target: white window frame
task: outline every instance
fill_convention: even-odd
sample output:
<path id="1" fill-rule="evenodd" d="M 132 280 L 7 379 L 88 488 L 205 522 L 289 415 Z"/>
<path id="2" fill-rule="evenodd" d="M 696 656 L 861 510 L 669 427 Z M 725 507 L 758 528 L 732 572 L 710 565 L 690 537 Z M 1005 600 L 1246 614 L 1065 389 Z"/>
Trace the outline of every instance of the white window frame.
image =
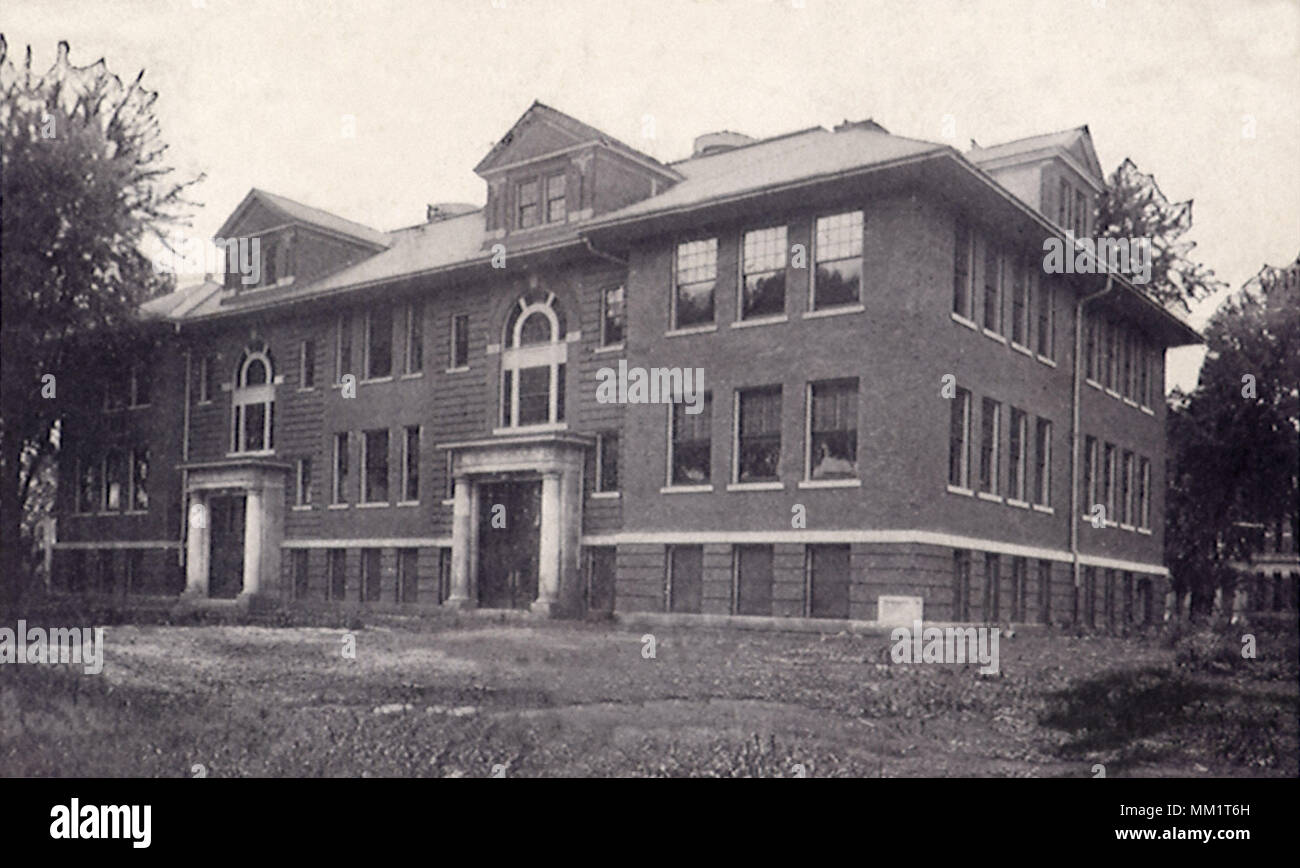
<path id="1" fill-rule="evenodd" d="M 743 230 L 739 233 L 736 299 L 736 321 L 741 322 L 767 321 L 785 319 L 787 315 L 786 311 L 788 283 L 788 224 L 778 224 Z M 759 314 L 750 316 L 745 315 L 745 286 L 748 273 L 746 269 L 746 248 L 749 236 L 765 233 L 779 233 L 779 248 L 781 252 L 781 263 L 779 267 L 768 269 L 755 269 L 754 274 L 773 274 L 784 272 L 787 278 L 782 297 L 782 310 L 778 313 Z"/>
<path id="2" fill-rule="evenodd" d="M 415 498 L 409 497 L 410 438 L 410 431 L 414 428 L 416 439 L 416 455 L 417 487 L 419 478 L 419 463 L 422 451 L 423 425 L 407 425 L 402 427 L 402 456 L 401 479 L 400 504 L 419 504 L 418 490 Z"/>
<path id="3" fill-rule="evenodd" d="M 1027 478 L 1029 446 L 1028 436 L 1029 430 L 1028 426 L 1029 414 L 1019 408 L 1011 406 L 1009 410 L 1009 438 L 1008 447 L 1010 451 L 1011 437 L 1019 436 L 1019 456 L 1015 460 L 1017 475 L 1017 485 L 1013 488 L 1009 483 L 1008 498 L 1023 503 L 1028 502 L 1029 483 Z M 1019 426 L 1015 424 L 1015 415 L 1019 413 Z M 1009 453 L 1008 469 L 1012 464 L 1012 457 Z"/>
<path id="4" fill-rule="evenodd" d="M 349 502 L 343 489 L 344 482 L 339 472 L 341 457 L 350 463 L 350 431 L 335 432 L 332 438 L 332 460 L 331 505 L 347 505 Z M 340 439 L 343 447 L 340 450 Z"/>
<path id="5" fill-rule="evenodd" d="M 1052 423 L 1050 419 L 1038 417 L 1035 429 L 1035 472 L 1037 476 L 1037 463 L 1041 461 L 1043 468 L 1042 483 L 1035 492 L 1035 498 L 1034 502 L 1043 507 L 1050 507 L 1051 503 L 1052 469 Z M 1040 425 L 1045 426 L 1045 436 L 1040 444 L 1038 438 L 1038 429 Z M 1041 454 L 1039 449 L 1042 445 Z"/>
<path id="6" fill-rule="evenodd" d="M 232 391 L 232 454 L 274 454 L 274 443 L 272 438 L 275 397 L 275 375 L 269 355 L 265 349 L 245 352 L 236 375 L 236 386 Z M 256 450 L 247 449 L 244 419 L 245 408 L 259 404 L 264 406 L 263 427 L 263 448 Z M 267 383 L 251 386 L 245 385 L 248 371 L 254 361 L 259 361 L 264 365 L 267 376 Z"/>
<path id="7" fill-rule="evenodd" d="M 422 376 L 424 365 L 424 356 L 423 337 L 424 325 L 423 304 L 419 301 L 413 300 L 406 303 L 404 312 L 406 328 L 405 333 L 403 376 Z M 421 354 L 420 368 L 413 368 L 413 351 L 414 343 L 413 338 L 418 334 L 420 338 Z"/>
<path id="8" fill-rule="evenodd" d="M 397 361 L 395 356 L 392 338 L 393 314 L 394 308 L 389 305 L 389 324 L 390 328 L 389 341 L 390 345 L 389 349 L 390 361 L 388 373 L 375 376 L 371 376 L 371 344 L 374 310 L 367 310 L 364 319 L 362 361 L 365 382 L 385 382 L 393 379 Z"/>
<path id="9" fill-rule="evenodd" d="M 362 429 L 360 440 L 361 453 L 360 458 L 360 490 L 359 505 L 388 505 L 392 503 L 391 478 L 391 469 L 388 465 L 388 454 L 385 455 L 385 486 L 388 497 L 383 500 L 372 500 L 369 496 L 368 440 L 370 434 L 385 433 L 387 437 L 387 451 L 391 453 L 391 432 L 388 428 Z"/>
<path id="10" fill-rule="evenodd" d="M 509 424 L 506 423 L 503 401 L 499 413 L 500 426 L 496 433 L 563 427 L 564 423 L 558 419 L 559 390 L 565 387 L 559 380 L 559 366 L 567 364 L 567 336 L 561 335 L 559 319 L 554 310 L 556 299 L 554 293 L 548 293 L 545 301 L 528 303 L 522 297 L 517 303 L 520 309 L 502 352 L 502 388 L 507 377 L 511 382 Z M 520 370 L 541 367 L 549 368 L 549 399 L 547 422 L 519 425 Z M 521 346 L 519 342 L 523 326 L 529 317 L 541 313 L 549 322 L 551 339 L 548 343 Z"/>
<path id="11" fill-rule="evenodd" d="M 810 238 L 812 249 L 807 310 L 811 312 L 826 310 L 843 310 L 864 305 L 865 286 L 865 209 L 857 208 L 846 211 L 816 215 L 812 221 Z M 860 229 L 857 242 L 861 276 L 857 301 L 853 302 L 818 305 L 816 293 L 816 275 L 821 253 L 818 241 L 818 224 L 822 221 L 851 215 L 859 215 Z M 844 257 L 840 259 L 827 260 L 831 262 L 839 262 L 853 257 Z"/>

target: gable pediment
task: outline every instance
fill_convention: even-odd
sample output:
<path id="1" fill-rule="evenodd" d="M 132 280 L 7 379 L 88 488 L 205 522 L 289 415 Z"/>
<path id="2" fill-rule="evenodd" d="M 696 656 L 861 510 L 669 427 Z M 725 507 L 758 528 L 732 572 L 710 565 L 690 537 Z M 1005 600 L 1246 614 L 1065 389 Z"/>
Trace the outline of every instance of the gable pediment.
<path id="1" fill-rule="evenodd" d="M 475 168 L 476 174 L 485 175 L 509 166 L 553 154 L 557 154 L 581 145 L 599 141 L 600 137 L 597 131 L 592 130 L 590 135 L 576 123 L 566 123 L 559 118 L 551 116 L 558 114 L 535 103 L 511 128 Z"/>

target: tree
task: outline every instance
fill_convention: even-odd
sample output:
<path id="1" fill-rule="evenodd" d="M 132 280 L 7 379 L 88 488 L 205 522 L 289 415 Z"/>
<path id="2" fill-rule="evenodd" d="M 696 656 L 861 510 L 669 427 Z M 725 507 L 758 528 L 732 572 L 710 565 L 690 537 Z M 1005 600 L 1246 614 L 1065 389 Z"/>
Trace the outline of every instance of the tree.
<path id="1" fill-rule="evenodd" d="M 1176 394 L 1168 417 L 1169 459 L 1166 540 L 1166 560 L 1180 590 L 1192 592 L 1198 609 L 1205 609 L 1216 588 L 1231 588 L 1234 578 L 1229 562 L 1249 559 L 1250 539 L 1239 530 L 1243 524 L 1274 525 L 1284 517 L 1296 528 L 1300 457 L 1300 256 L 1288 269 L 1265 268 L 1219 308 L 1205 330 L 1208 350 L 1196 390 L 1189 395 Z"/>
<path id="2" fill-rule="evenodd" d="M 1196 243 L 1181 239 L 1192 226 L 1192 200 L 1172 204 L 1161 191 L 1152 175 L 1140 172 L 1133 162 L 1126 158 L 1111 175 L 1098 201 L 1096 225 L 1101 236 L 1111 238 L 1149 238 L 1151 243 L 1151 281 L 1143 287 L 1150 296 L 1168 308 L 1190 312 L 1190 302 L 1207 297 L 1225 286 L 1210 269 L 1189 257 Z"/>
<path id="3" fill-rule="evenodd" d="M 0 217 L 0 354 L 5 368 L 0 383 L 0 560 L 13 593 L 27 573 L 29 547 L 23 541 L 22 516 L 34 483 L 58 450 L 58 420 L 71 410 L 70 395 L 103 392 L 93 382 L 121 375 L 121 368 L 101 362 L 141 336 L 137 310 L 145 299 L 172 289 L 172 281 L 156 272 L 140 245 L 151 236 L 166 245 L 163 228 L 184 221 L 184 191 L 199 180 L 172 182 L 153 106 L 158 94 L 141 87 L 143 71 L 127 86 L 102 61 L 82 68 L 70 65 L 68 42 L 59 42 L 57 62 L 43 75 L 33 75 L 30 46 L 21 70 L 8 58 L 6 40 L 0 34 L 0 125 L 3 129 L 0 175 L 2 194 Z"/>

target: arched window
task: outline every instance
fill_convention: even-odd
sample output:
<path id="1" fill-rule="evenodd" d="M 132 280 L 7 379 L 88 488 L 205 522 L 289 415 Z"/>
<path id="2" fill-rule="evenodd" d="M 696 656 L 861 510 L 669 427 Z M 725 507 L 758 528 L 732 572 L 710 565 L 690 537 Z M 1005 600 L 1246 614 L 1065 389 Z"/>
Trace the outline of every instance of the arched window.
<path id="1" fill-rule="evenodd" d="M 245 350 L 236 373 L 236 383 L 232 393 L 232 452 L 259 452 L 273 450 L 273 423 L 275 392 L 272 360 L 265 346 Z"/>
<path id="2" fill-rule="evenodd" d="M 562 423 L 564 419 L 564 388 L 567 353 L 565 319 L 553 293 L 526 294 L 512 307 L 506 321 L 502 357 L 501 421 L 503 427 L 513 428 Z"/>

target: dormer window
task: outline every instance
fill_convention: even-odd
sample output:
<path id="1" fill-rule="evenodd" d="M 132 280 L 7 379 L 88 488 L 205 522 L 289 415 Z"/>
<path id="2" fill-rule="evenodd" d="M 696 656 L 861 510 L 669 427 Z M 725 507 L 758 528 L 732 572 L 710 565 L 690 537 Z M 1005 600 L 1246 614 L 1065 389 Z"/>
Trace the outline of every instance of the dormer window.
<path id="1" fill-rule="evenodd" d="M 539 183 L 537 179 L 518 184 L 518 206 L 517 227 L 521 229 L 529 228 L 538 224 L 538 215 Z"/>
<path id="2" fill-rule="evenodd" d="M 534 177 L 517 184 L 516 229 L 527 229 L 546 223 L 564 222 L 567 216 L 566 197 L 566 177 L 564 172 Z"/>
<path id="3" fill-rule="evenodd" d="M 563 222 L 566 217 L 566 176 L 561 173 L 549 176 L 546 180 L 546 222 Z"/>

